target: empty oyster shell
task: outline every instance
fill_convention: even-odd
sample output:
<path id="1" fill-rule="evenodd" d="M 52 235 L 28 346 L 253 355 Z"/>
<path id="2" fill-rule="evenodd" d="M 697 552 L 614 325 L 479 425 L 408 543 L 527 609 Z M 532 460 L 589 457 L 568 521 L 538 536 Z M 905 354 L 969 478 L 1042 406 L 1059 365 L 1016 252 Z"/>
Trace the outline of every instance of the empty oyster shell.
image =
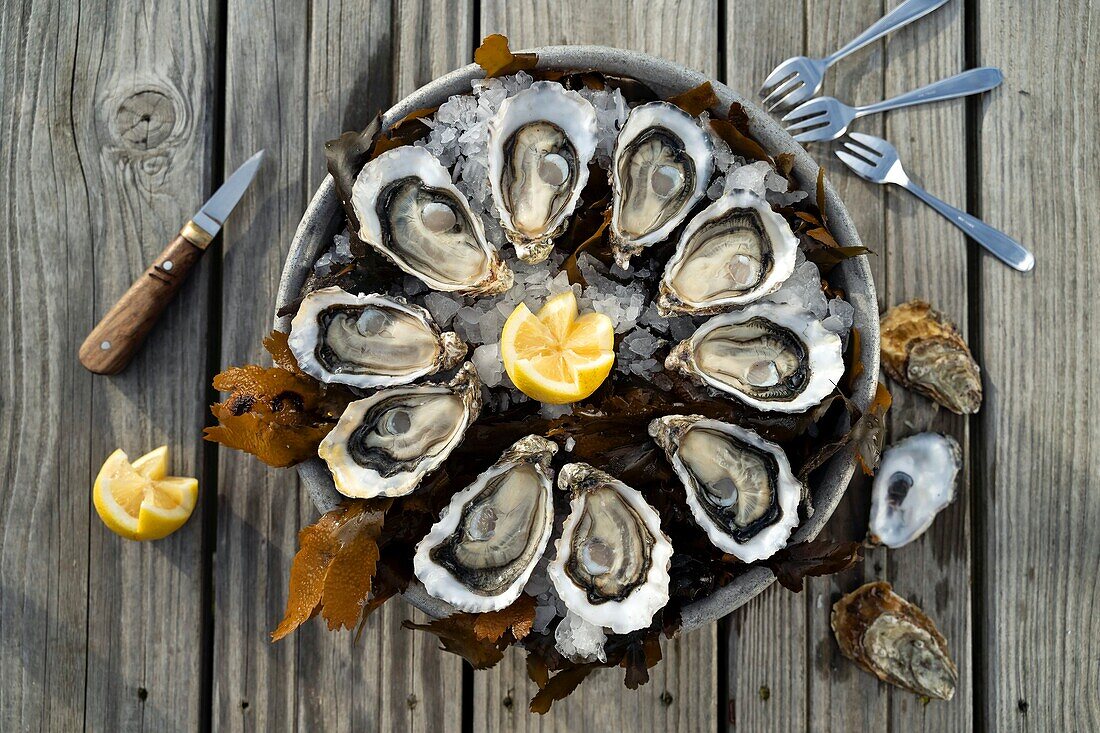
<path id="1" fill-rule="evenodd" d="M 767 201 L 748 191 L 735 191 L 720 198 L 693 218 L 684 229 L 674 254 L 667 263 L 660 286 L 660 296 L 657 303 L 659 312 L 667 317 L 675 313 L 712 314 L 754 301 L 779 287 L 794 272 L 798 242 L 785 219 L 773 211 Z"/>
<path id="2" fill-rule="evenodd" d="M 935 433 L 921 433 L 899 441 L 884 452 L 873 484 L 869 528 L 870 542 L 894 548 L 901 547 L 916 539 L 925 532 L 940 511 L 954 500 L 956 493 L 956 478 L 962 464 L 962 450 L 955 438 Z"/>
<path id="3" fill-rule="evenodd" d="M 956 667 L 949 655 L 946 641 L 930 619 L 918 608 L 893 592 L 889 583 L 879 581 L 867 584 L 844 596 L 832 606 L 831 625 L 842 652 L 862 668 L 889 683 L 921 695 L 946 700 L 953 698 L 958 675 Z"/>
<path id="4" fill-rule="evenodd" d="M 732 424 L 698 416 L 671 415 L 653 420 L 649 425 L 649 433 L 664 450 L 675 472 L 685 487 L 687 502 L 694 518 L 715 546 L 746 563 L 767 558 L 785 546 L 798 520 L 797 507 L 803 491 L 803 485 L 795 478 L 783 449 L 752 431 Z"/>
<path id="5" fill-rule="evenodd" d="M 350 403 L 333 429 L 320 443 L 317 454 L 328 464 L 338 491 L 346 496 L 360 498 L 405 496 L 416 488 L 425 475 L 439 467 L 463 439 L 467 427 L 477 419 L 481 406 L 481 382 L 472 363 L 467 362 L 447 385 L 430 384 L 381 390 L 367 398 Z"/>
<path id="6" fill-rule="evenodd" d="M 427 536 L 418 544 L 414 560 L 414 571 L 429 594 L 468 612 L 485 612 L 503 609 L 517 599 L 548 544 L 553 525 L 553 480 L 550 463 L 558 448 L 555 444 L 539 436 L 530 435 L 519 440 L 469 486 L 455 494 Z"/>
<path id="7" fill-rule="evenodd" d="M 374 388 L 406 384 L 427 375 L 456 366 L 466 354 L 467 347 L 454 332 L 441 333 L 428 311 L 403 300 L 376 294 L 354 295 L 334 286 L 311 292 L 304 298 L 292 323 L 288 344 L 302 370 L 323 382 L 345 384 L 362 388 Z"/>
<path id="8" fill-rule="evenodd" d="M 833 391 L 844 373 L 841 339 L 829 331 L 810 313 L 793 306 L 782 304 L 756 304 L 739 311 L 713 317 L 697 329 L 693 336 L 673 348 L 665 362 L 666 368 L 675 369 L 714 388 L 730 394 L 754 408 L 765 411 L 800 412 L 819 403 Z"/>
<path id="9" fill-rule="evenodd" d="M 540 81 L 504 101 L 495 117 L 489 123 L 488 155 L 489 179 L 494 200 L 501 223 L 521 260 L 532 264 L 545 260 L 552 249 L 552 239 L 564 231 L 589 177 L 589 165 L 596 147 L 597 118 L 593 106 L 577 93 L 551 81 Z"/>
<path id="10" fill-rule="evenodd" d="M 623 268 L 628 266 L 630 258 L 646 247 L 666 239 L 704 195 L 713 171 L 713 143 L 696 119 L 668 102 L 652 102 L 636 107 L 631 111 L 618 136 L 612 158 L 612 202 L 611 239 L 616 261 Z"/>
<path id="11" fill-rule="evenodd" d="M 979 410 L 982 400 L 982 387 L 980 369 L 955 325 L 926 302 L 915 300 L 890 309 L 881 319 L 881 343 L 882 365 L 889 376 L 904 386 L 925 395 L 956 414 L 974 414 Z"/>
<path id="12" fill-rule="evenodd" d="M 669 601 L 669 568 L 673 549 L 670 541 L 661 530 L 659 516 L 637 490 L 584 463 L 572 463 L 562 468 L 558 477 L 558 488 L 571 492 L 570 513 L 565 521 L 562 535 L 556 542 L 556 557 L 548 564 L 548 574 L 558 595 L 570 611 L 586 621 L 621 634 L 648 627 L 654 614 Z"/>
<path id="13" fill-rule="evenodd" d="M 496 294 L 511 288 L 514 276 L 485 238 L 481 219 L 473 214 L 464 195 L 452 184 L 450 174 L 425 148 L 403 146 L 384 153 L 366 164 L 353 184 L 352 205 L 361 223 L 359 236 L 404 271 L 419 278 L 432 289 L 473 294 Z"/>

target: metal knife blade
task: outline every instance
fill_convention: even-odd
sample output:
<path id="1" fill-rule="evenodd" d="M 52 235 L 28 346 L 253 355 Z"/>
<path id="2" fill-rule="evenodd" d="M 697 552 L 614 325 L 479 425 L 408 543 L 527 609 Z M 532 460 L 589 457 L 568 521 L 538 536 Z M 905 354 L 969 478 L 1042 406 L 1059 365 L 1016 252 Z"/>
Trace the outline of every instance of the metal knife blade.
<path id="1" fill-rule="evenodd" d="M 192 218 L 192 222 L 206 232 L 213 238 L 217 233 L 240 200 L 255 176 L 264 157 L 265 151 L 261 149 L 238 167 Z"/>

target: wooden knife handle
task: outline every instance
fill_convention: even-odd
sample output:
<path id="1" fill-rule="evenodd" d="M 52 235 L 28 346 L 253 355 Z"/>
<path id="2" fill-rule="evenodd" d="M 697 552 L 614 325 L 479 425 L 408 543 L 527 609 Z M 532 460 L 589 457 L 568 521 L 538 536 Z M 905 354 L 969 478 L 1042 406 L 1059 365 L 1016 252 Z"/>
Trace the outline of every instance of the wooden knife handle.
<path id="1" fill-rule="evenodd" d="M 107 375 L 119 373 L 126 367 L 138 351 L 164 309 L 174 297 L 194 265 L 201 257 L 212 237 L 189 221 L 181 232 L 100 321 L 87 337 L 79 351 L 79 359 L 83 366 L 95 373 Z"/>

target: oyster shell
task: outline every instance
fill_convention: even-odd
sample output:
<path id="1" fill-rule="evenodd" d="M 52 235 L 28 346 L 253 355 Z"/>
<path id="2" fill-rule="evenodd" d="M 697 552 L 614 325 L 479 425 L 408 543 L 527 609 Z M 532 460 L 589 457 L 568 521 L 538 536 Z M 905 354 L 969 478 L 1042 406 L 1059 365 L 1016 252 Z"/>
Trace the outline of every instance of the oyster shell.
<path id="1" fill-rule="evenodd" d="M 450 174 L 425 148 L 403 146 L 384 153 L 366 164 L 354 182 L 351 203 L 360 222 L 359 236 L 404 271 L 419 278 L 432 289 L 473 294 L 497 294 L 511 287 L 514 276 L 485 238 L 481 219 L 472 212 L 465 196 L 452 184 Z"/>
<path id="2" fill-rule="evenodd" d="M 571 463 L 562 468 L 558 477 L 558 488 L 572 493 L 570 512 L 564 524 L 562 535 L 556 542 L 556 557 L 548 564 L 548 574 L 558 595 L 572 613 L 588 622 L 621 634 L 648 627 L 654 614 L 669 601 L 669 568 L 673 549 L 670 541 L 661 530 L 660 517 L 637 490 L 584 463 Z"/>
<path id="3" fill-rule="evenodd" d="M 926 302 L 915 300 L 890 309 L 881 319 L 881 343 L 882 365 L 889 376 L 904 386 L 928 397 L 957 414 L 974 414 L 979 410 L 982 400 L 982 387 L 980 369 L 955 325 Z"/>
<path id="4" fill-rule="evenodd" d="M 406 384 L 427 375 L 456 366 L 466 354 L 467 347 L 454 332 L 441 333 L 428 311 L 399 299 L 376 294 L 354 295 L 334 286 L 308 293 L 293 320 L 288 344 L 302 370 L 323 382 L 345 384 L 362 388 L 374 388 Z"/>
<path id="5" fill-rule="evenodd" d="M 880 581 L 867 584 L 844 596 L 832 606 L 831 625 L 842 652 L 862 668 L 886 682 L 928 697 L 949 700 L 953 697 L 958 676 L 956 667 L 950 657 L 946 641 L 930 619 L 916 606 L 893 592 L 890 583 Z"/>
<path id="6" fill-rule="evenodd" d="M 611 239 L 616 261 L 623 268 L 627 267 L 630 258 L 646 247 L 666 239 L 703 197 L 713 172 L 713 143 L 696 119 L 668 102 L 652 102 L 636 107 L 631 111 L 618 136 L 612 158 L 612 200 Z"/>
<path id="7" fill-rule="evenodd" d="M 794 271 L 798 242 L 785 219 L 773 211 L 767 201 L 748 191 L 735 191 L 720 198 L 693 218 L 684 229 L 675 252 L 667 263 L 661 283 L 657 306 L 660 313 L 667 317 L 676 313 L 711 314 L 749 303 L 778 288 Z"/>
<path id="8" fill-rule="evenodd" d="M 901 547 L 916 539 L 925 532 L 940 511 L 954 500 L 956 493 L 956 477 L 962 465 L 962 449 L 954 438 L 936 433 L 921 433 L 899 441 L 884 452 L 873 484 L 869 528 L 870 542 L 894 548 Z"/>
<path id="9" fill-rule="evenodd" d="M 691 337 L 672 349 L 665 362 L 666 368 L 676 370 L 716 389 L 731 394 L 746 404 L 763 411 L 801 412 L 819 403 L 833 391 L 844 373 L 841 339 L 829 331 L 811 314 L 795 306 L 780 304 L 756 304 L 739 311 L 713 317 L 697 329 Z"/>
<path id="10" fill-rule="evenodd" d="M 576 93 L 553 81 L 540 81 L 504 101 L 489 125 L 488 152 L 489 179 L 496 208 L 502 224 L 520 259 L 529 263 L 539 263 L 547 258 L 553 246 L 552 240 L 566 228 L 589 176 L 588 167 L 596 148 L 597 117 L 593 105 Z"/>
<path id="11" fill-rule="evenodd" d="M 694 518 L 715 546 L 747 563 L 767 558 L 785 546 L 799 520 L 797 509 L 804 487 L 793 475 L 789 462 L 782 448 L 751 431 L 732 424 L 699 416 L 670 415 L 650 421 L 649 433 L 663 449 L 675 472 L 685 487 L 687 502 Z"/>
<path id="12" fill-rule="evenodd" d="M 549 464 L 559 448 L 555 444 L 539 436 L 530 435 L 519 440 L 469 486 L 455 494 L 427 536 L 418 544 L 414 560 L 414 571 L 429 594 L 468 612 L 485 612 L 503 609 L 517 599 L 548 544 L 553 525 L 553 478 Z"/>
<path id="13" fill-rule="evenodd" d="M 479 416 L 481 405 L 481 382 L 473 365 L 467 362 L 449 383 L 399 387 L 381 390 L 367 398 L 350 403 L 333 429 L 320 443 L 317 454 L 328 464 L 338 491 L 347 497 L 364 498 L 402 496 L 412 492 L 426 475 L 440 466 L 463 439 L 466 430 Z"/>

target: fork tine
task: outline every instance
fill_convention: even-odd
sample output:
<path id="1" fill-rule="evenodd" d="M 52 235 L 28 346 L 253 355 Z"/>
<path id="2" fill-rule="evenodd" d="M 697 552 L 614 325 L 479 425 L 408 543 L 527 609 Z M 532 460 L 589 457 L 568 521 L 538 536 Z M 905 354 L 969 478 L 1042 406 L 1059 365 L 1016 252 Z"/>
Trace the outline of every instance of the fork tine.
<path id="1" fill-rule="evenodd" d="M 876 160 L 882 158 L 883 156 L 879 151 L 874 148 L 867 147 L 866 145 L 849 140 L 844 143 L 845 148 L 854 153 L 859 154 L 872 160 Z"/>
<path id="2" fill-rule="evenodd" d="M 796 74 L 788 80 L 771 91 L 762 103 L 769 111 L 775 108 L 789 93 L 802 86 L 804 84 Z"/>
<path id="3" fill-rule="evenodd" d="M 767 108 L 769 112 L 773 112 L 789 104 L 799 101 L 801 92 L 806 86 L 804 81 L 799 78 L 796 84 L 784 90 L 782 94 L 771 103 Z M 764 103 L 767 105 L 767 99 Z"/>
<path id="4" fill-rule="evenodd" d="M 798 72 L 791 70 L 788 61 L 779 63 L 764 81 L 759 89 L 762 95 L 768 90 L 788 80 Z"/>
<path id="5" fill-rule="evenodd" d="M 817 142 L 824 142 L 830 140 L 836 139 L 837 135 L 829 132 L 828 126 L 823 126 L 794 135 L 793 139 L 798 143 L 803 144 Z"/>
<path id="6" fill-rule="evenodd" d="M 851 152 L 852 156 L 864 161 L 870 165 L 873 166 L 877 165 L 877 156 L 870 154 L 863 149 L 849 143 L 845 143 L 845 147 Z"/>
<path id="7" fill-rule="evenodd" d="M 862 175 L 870 175 L 871 169 L 866 162 L 842 151 L 836 151 L 837 157 L 856 173 Z"/>
<path id="8" fill-rule="evenodd" d="M 864 133 L 852 132 L 849 136 L 866 147 L 877 151 L 877 144 L 880 138 Z"/>
<path id="9" fill-rule="evenodd" d="M 810 107 L 811 103 L 816 100 L 811 101 L 798 106 L 793 109 L 783 116 L 781 121 L 791 123 L 797 123 L 826 115 L 828 111 L 816 105 Z"/>
<path id="10" fill-rule="evenodd" d="M 826 115 L 823 113 L 819 115 L 815 115 L 787 125 L 785 129 L 788 133 L 792 134 L 798 131 L 804 131 L 813 128 L 828 126 L 829 121 Z"/>

